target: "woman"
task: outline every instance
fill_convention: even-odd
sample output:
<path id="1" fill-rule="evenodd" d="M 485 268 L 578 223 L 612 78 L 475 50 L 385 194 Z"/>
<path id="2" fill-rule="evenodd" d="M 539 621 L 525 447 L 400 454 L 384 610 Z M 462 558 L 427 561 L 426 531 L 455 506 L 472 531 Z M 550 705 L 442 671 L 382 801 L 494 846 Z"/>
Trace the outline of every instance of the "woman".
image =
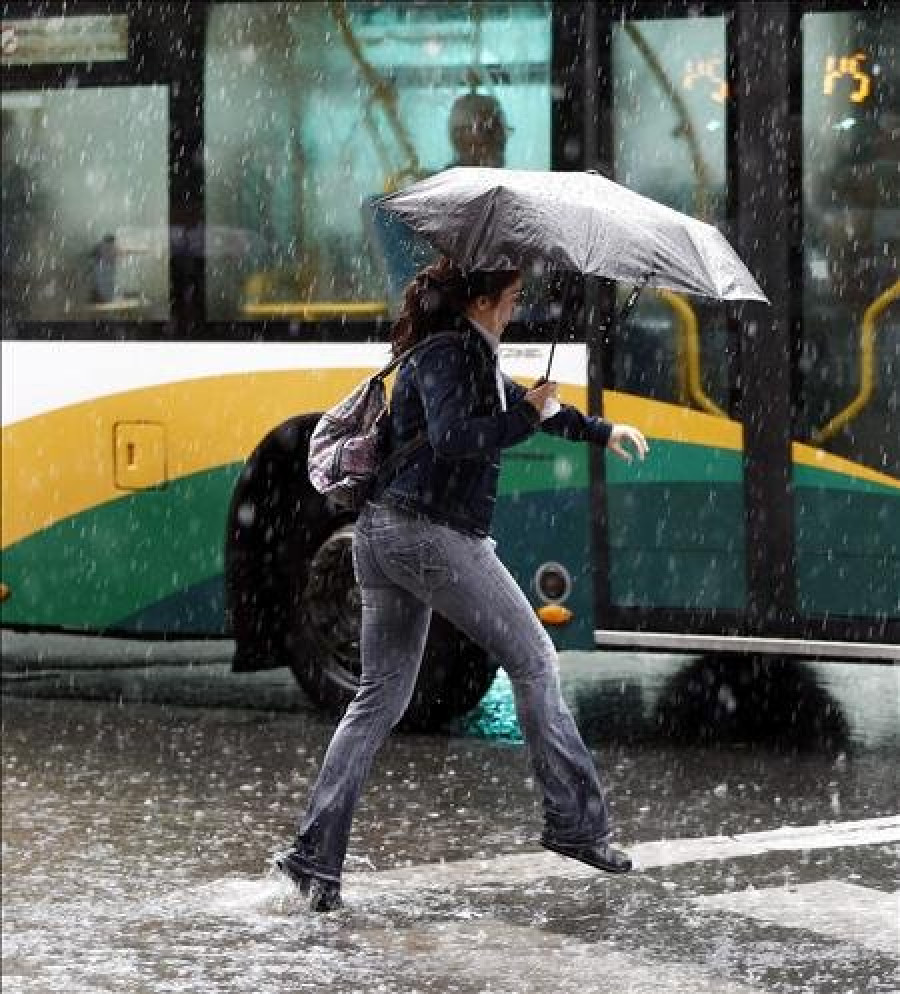
<path id="1" fill-rule="evenodd" d="M 424 432 L 428 440 L 386 482 L 382 480 L 357 521 L 353 547 L 354 568 L 362 596 L 361 677 L 359 690 L 334 734 L 293 847 L 275 862 L 302 889 L 311 891 L 311 908 L 323 911 L 341 907 L 340 880 L 354 809 L 376 751 L 402 716 L 411 698 L 423 654 L 432 609 L 437 610 L 503 666 L 512 681 L 519 720 L 544 801 L 545 827 L 540 841 L 544 847 L 610 872 L 627 872 L 632 866 L 626 854 L 610 846 L 607 807 L 594 763 L 560 694 L 556 650 L 516 582 L 497 557 L 489 535 L 502 450 L 523 441 L 538 430 L 603 445 L 630 461 L 627 442 L 642 459 L 648 448 L 638 429 L 588 417 L 556 400 L 556 384 L 545 382 L 528 390 L 500 374 L 497 364 L 497 344 L 516 307 L 523 280 L 517 271 L 464 273 L 447 258 L 421 271 L 406 291 L 404 309 L 391 334 L 395 356 L 424 341 L 398 370 L 391 398 L 390 443 L 395 451 Z"/>

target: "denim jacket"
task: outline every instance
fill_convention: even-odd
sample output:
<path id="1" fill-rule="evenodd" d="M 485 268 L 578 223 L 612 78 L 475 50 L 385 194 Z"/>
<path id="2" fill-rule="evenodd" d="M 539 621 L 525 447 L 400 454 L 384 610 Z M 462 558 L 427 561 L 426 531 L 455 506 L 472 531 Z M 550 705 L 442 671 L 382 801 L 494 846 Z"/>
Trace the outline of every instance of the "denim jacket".
<path id="1" fill-rule="evenodd" d="M 527 439 L 538 429 L 573 440 L 606 445 L 612 428 L 610 422 L 582 415 L 577 409 L 563 404 L 559 412 L 541 423 L 539 413 L 525 399 L 526 389 L 504 375 L 506 410 L 502 410 L 496 375 L 497 356 L 480 333 L 465 319 L 460 322 L 458 339 L 443 337 L 433 345 L 420 347 L 398 369 L 391 396 L 388 451 L 396 451 L 424 432 L 429 442 L 413 453 L 387 480 L 376 487 L 372 499 L 428 518 L 472 534 L 484 536 L 489 533 L 496 498 L 501 451 Z"/>

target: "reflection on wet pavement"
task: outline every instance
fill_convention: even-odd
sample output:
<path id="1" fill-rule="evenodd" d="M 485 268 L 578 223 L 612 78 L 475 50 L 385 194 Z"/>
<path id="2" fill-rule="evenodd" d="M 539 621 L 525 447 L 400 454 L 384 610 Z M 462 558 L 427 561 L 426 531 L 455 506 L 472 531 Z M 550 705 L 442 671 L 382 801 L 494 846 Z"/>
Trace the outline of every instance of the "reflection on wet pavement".
<path id="1" fill-rule="evenodd" d="M 571 653 L 566 656 L 563 669 L 564 685 L 584 735 L 593 741 L 653 741 L 688 744 L 737 744 L 769 750 L 788 751 L 896 748 L 900 742 L 900 668 L 852 663 L 813 663 L 762 657 L 718 656 L 690 657 L 642 656 L 638 665 L 620 655 Z"/>
<path id="2" fill-rule="evenodd" d="M 5 696 L 3 722 L 3 991 L 26 994 L 252 992 L 554 994 L 558 991 L 689 994 L 888 994 L 900 988 L 897 957 L 889 949 L 891 929 L 838 933 L 842 921 L 869 922 L 889 908 L 899 874 L 896 669 L 809 666 L 814 686 L 790 671 L 765 692 L 718 667 L 709 679 L 692 661 L 583 655 L 563 658 L 564 690 L 606 776 L 618 839 L 633 847 L 643 870 L 623 879 L 594 874 L 537 849 L 540 810 L 501 680 L 470 735 L 395 736 L 382 752 L 359 810 L 347 867 L 347 909 L 333 916 L 312 916 L 296 893 L 268 868 L 272 854 L 288 842 L 332 729 L 306 708 L 280 710 L 273 688 L 263 708 L 178 706 L 170 684 L 163 704 L 123 700 L 122 683 L 106 701 Z M 784 826 L 806 826 L 798 849 L 770 848 Z M 857 822 L 864 837 L 822 840 L 832 823 Z M 770 713 L 773 724 L 728 722 L 744 705 Z M 482 738 L 495 711 L 506 723 L 499 739 Z M 711 725 L 699 735 L 675 735 L 693 722 Z M 211 700 L 232 704 L 234 688 Z"/>

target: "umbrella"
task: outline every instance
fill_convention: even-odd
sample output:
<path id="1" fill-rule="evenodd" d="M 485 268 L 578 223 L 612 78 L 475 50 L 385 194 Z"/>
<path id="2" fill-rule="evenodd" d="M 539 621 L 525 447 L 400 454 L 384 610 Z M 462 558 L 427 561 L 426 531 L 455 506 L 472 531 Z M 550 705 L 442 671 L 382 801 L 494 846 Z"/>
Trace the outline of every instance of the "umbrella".
<path id="1" fill-rule="evenodd" d="M 594 172 L 527 171 L 492 168 L 454 167 L 377 200 L 378 207 L 397 217 L 436 248 L 468 269 L 524 268 L 536 262 L 567 272 L 575 272 L 636 284 L 619 318 L 624 318 L 645 285 L 725 300 L 769 301 L 731 246 L 716 228 L 641 195 Z"/>

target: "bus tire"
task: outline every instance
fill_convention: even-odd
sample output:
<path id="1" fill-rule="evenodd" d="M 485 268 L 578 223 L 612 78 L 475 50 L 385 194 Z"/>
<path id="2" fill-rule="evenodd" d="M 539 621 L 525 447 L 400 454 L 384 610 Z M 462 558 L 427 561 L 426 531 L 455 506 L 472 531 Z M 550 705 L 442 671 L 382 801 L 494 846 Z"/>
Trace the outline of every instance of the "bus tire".
<path id="1" fill-rule="evenodd" d="M 352 569 L 351 548 L 353 515 L 337 509 L 311 486 L 305 473 L 309 439 L 320 415 L 312 414 L 291 419 L 270 432 L 250 456 L 236 486 L 229 509 L 225 564 L 227 617 L 236 646 L 233 668 L 239 672 L 287 665 L 315 705 L 331 718 L 339 718 L 357 691 L 360 670 L 359 655 L 360 599 Z M 400 728 L 407 731 L 433 731 L 474 708 L 490 687 L 497 668 L 478 647 L 441 617 L 434 613 L 417 684 Z"/>
<path id="2" fill-rule="evenodd" d="M 346 524 L 337 528 L 315 551 L 306 568 L 306 587 L 300 599 L 301 607 L 291 638 L 291 666 L 298 681 L 317 705 L 333 718 L 340 718 L 359 686 L 360 665 L 359 646 L 361 605 L 359 590 L 354 577 L 351 552 L 353 525 Z M 411 701 L 399 727 L 406 731 L 433 731 L 476 707 L 493 682 L 497 667 L 489 662 L 484 652 L 437 613 L 433 613 L 421 669 Z"/>

